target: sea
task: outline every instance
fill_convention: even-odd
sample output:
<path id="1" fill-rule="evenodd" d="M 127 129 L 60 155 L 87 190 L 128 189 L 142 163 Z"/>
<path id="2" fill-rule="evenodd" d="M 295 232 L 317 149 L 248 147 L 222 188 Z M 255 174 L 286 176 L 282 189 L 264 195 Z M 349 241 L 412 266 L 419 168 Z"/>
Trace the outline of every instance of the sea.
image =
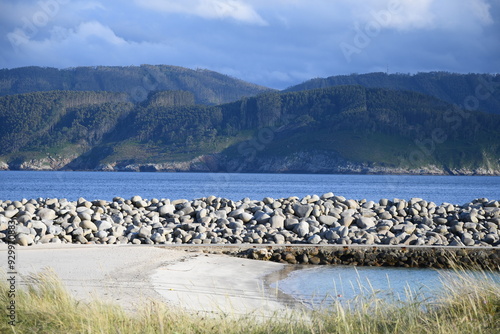
<path id="1" fill-rule="evenodd" d="M 417 176 L 395 175 L 343 175 L 321 174 L 234 174 L 212 173 L 163 173 L 43 171 L 0 171 L 0 200 L 15 200 L 37 198 L 65 198 L 69 200 L 76 200 L 81 197 L 90 200 L 111 200 L 115 197 L 129 198 L 138 195 L 144 198 L 192 199 L 206 197 L 212 195 L 223 197 L 237 201 L 246 198 L 260 200 L 265 197 L 282 198 L 293 196 L 301 197 L 315 194 L 319 195 L 329 192 L 351 199 L 363 199 L 377 201 L 382 198 L 395 199 L 409 199 L 415 197 L 440 204 L 444 202 L 455 204 L 462 204 L 478 198 L 500 199 L 500 177 L 494 176 Z"/>
<path id="2" fill-rule="evenodd" d="M 213 195 L 237 201 L 246 198 L 260 200 L 266 197 L 278 198 L 299 197 L 330 192 L 348 199 L 367 200 L 420 198 L 440 204 L 444 203 L 463 204 L 478 198 L 487 198 L 491 200 L 500 200 L 500 177 L 490 176 L 436 176 L 370 175 L 294 174 L 232 174 L 210 173 L 154 173 L 106 172 L 14 171 L 0 171 L 0 200 L 13 200 L 45 198 L 64 198 L 74 201 L 81 197 L 90 200 L 100 199 L 109 201 L 116 197 L 129 198 L 138 195 L 146 199 L 195 199 Z M 271 285 L 275 288 L 312 308 L 329 305 L 337 300 L 346 301 L 374 293 L 379 297 L 402 300 L 415 295 L 425 299 L 436 295 L 446 284 L 447 271 L 427 269 L 322 266 L 304 268 L 293 271 L 285 278 Z"/>

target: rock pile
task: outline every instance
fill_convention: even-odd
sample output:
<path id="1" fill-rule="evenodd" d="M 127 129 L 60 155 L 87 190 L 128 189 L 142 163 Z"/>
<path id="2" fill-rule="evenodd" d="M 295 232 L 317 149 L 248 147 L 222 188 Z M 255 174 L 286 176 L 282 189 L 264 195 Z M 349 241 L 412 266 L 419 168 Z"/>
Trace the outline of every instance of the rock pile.
<path id="1" fill-rule="evenodd" d="M 449 247 L 439 247 L 411 246 L 407 247 L 395 246 L 364 246 L 360 245 L 342 246 L 309 246 L 303 245 L 295 247 L 274 245 L 263 248 L 251 248 L 235 251 L 229 251 L 228 254 L 240 257 L 261 260 L 292 264 L 339 265 L 374 266 L 409 267 L 432 268 L 454 268 L 458 265 L 462 268 L 466 268 L 496 270 L 500 270 L 500 254 L 497 248 L 485 248 L 477 247 L 473 248 Z"/>
<path id="2" fill-rule="evenodd" d="M 115 244 L 120 243 L 143 244 L 301 244 L 378 245 L 499 246 L 500 204 L 497 200 L 477 199 L 463 205 L 444 203 L 440 205 L 417 198 L 408 200 L 392 199 L 381 199 L 378 203 L 373 201 L 348 199 L 328 193 L 321 196 L 294 197 L 275 199 L 267 197 L 260 201 L 245 199 L 237 201 L 212 196 L 193 200 L 145 199 L 138 196 L 127 199 L 116 197 L 110 202 L 102 200 L 88 201 L 82 198 L 76 201 L 69 201 L 65 199 L 36 199 L 16 201 L 0 201 L 0 239 L 3 243 L 12 241 L 24 246 L 39 243 Z"/>

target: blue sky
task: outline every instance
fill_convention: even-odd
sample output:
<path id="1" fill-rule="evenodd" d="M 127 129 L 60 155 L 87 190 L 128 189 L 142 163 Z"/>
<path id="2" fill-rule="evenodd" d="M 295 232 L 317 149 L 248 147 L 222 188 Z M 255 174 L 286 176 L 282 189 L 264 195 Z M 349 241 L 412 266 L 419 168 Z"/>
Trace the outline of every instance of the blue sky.
<path id="1" fill-rule="evenodd" d="M 464 73 L 472 72 L 495 73 L 500 70 L 500 0 L 135 0 L 77 1 L 65 0 L 17 1 L 3 0 L 0 4 L 0 69 L 34 65 L 63 68 L 79 66 L 161 64 L 210 69 L 265 86 L 281 89 L 315 77 L 326 77 L 331 75 L 382 71 L 410 73 L 440 70 Z"/>

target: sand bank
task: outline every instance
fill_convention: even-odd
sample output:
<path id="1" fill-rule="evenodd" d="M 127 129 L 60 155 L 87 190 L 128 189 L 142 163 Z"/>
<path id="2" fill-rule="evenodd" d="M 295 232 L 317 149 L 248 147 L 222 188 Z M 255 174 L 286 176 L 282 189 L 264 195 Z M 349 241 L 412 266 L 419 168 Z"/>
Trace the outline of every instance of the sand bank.
<path id="1" fill-rule="evenodd" d="M 153 300 L 165 302 L 170 305 L 195 312 L 205 312 L 245 314 L 253 312 L 263 315 L 269 315 L 287 308 L 279 299 L 277 292 L 268 290 L 265 280 L 266 276 L 280 271 L 285 265 L 277 263 L 250 260 L 215 254 L 206 254 L 196 249 L 190 251 L 150 246 L 116 245 L 36 245 L 32 247 L 16 247 L 16 267 L 21 288 L 27 276 L 50 267 L 56 273 L 67 288 L 78 300 L 89 301 L 96 297 L 107 302 L 117 303 L 129 310 L 137 310 L 143 303 Z M 0 258 L 4 259 L 4 271 L 7 263 L 6 244 L 0 247 Z"/>

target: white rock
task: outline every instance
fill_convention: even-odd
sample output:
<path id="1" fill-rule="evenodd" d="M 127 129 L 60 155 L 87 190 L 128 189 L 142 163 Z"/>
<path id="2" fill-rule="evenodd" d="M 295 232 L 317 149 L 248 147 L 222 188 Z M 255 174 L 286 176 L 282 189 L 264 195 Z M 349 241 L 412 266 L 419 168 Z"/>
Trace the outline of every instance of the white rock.
<path id="1" fill-rule="evenodd" d="M 112 228 L 112 223 L 108 221 L 104 220 L 100 220 L 95 223 L 99 231 L 106 230 Z"/>
<path id="2" fill-rule="evenodd" d="M 330 226 L 337 222 L 338 221 L 336 217 L 323 215 L 318 218 L 318 219 L 320 223 Z"/>
<path id="3" fill-rule="evenodd" d="M 294 231 L 298 236 L 302 238 L 303 237 L 307 234 L 309 233 L 309 225 L 307 222 L 303 221 L 301 221 L 294 229 Z"/>
<path id="4" fill-rule="evenodd" d="M 51 209 L 46 208 L 42 208 L 37 212 L 37 216 L 42 220 L 46 219 L 49 220 L 53 220 L 57 218 L 57 215 L 55 211 Z"/>
<path id="5" fill-rule="evenodd" d="M 19 234 L 16 239 L 17 244 L 21 245 L 22 246 L 28 246 L 33 244 L 33 239 L 30 235 L 24 234 Z"/>
<path id="6" fill-rule="evenodd" d="M 93 231 L 91 232 L 96 232 L 98 230 L 97 227 L 92 221 L 88 220 L 84 220 L 80 222 L 79 226 L 83 228 L 84 229 L 89 229 Z"/>
<path id="7" fill-rule="evenodd" d="M 14 217 L 19 211 L 18 209 L 13 209 L 9 210 L 5 210 L 5 211 L 0 213 L 1 214 L 3 214 L 6 218 L 10 218 L 9 219 Z"/>
<path id="8" fill-rule="evenodd" d="M 274 216 L 270 218 L 271 228 L 278 229 L 282 229 L 284 228 L 285 218 L 282 216 L 278 215 L 274 215 Z"/>
<path id="9" fill-rule="evenodd" d="M 307 239 L 307 242 L 311 244 L 317 244 L 321 241 L 321 237 L 319 235 L 315 234 L 313 235 Z"/>
<path id="10" fill-rule="evenodd" d="M 375 226 L 376 224 L 374 219 L 366 217 L 361 217 L 357 219 L 357 223 L 356 221 L 358 227 L 364 229 L 370 228 Z"/>

